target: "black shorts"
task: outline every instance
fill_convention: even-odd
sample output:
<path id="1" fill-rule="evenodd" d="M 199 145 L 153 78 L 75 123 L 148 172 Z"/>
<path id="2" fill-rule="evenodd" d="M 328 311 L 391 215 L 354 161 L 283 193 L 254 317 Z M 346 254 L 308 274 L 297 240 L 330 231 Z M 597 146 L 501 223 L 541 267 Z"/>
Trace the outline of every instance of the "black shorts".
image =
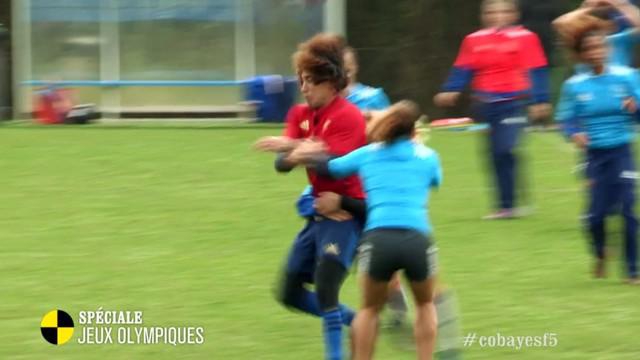
<path id="1" fill-rule="evenodd" d="M 360 272 L 367 274 L 374 280 L 388 282 L 396 271 L 403 269 L 408 280 L 414 282 L 420 282 L 435 275 L 437 271 L 437 249 L 430 238 L 424 234 L 414 230 L 404 229 L 385 229 L 381 228 L 368 231 L 363 235 L 362 242 L 358 250 L 358 267 Z"/>

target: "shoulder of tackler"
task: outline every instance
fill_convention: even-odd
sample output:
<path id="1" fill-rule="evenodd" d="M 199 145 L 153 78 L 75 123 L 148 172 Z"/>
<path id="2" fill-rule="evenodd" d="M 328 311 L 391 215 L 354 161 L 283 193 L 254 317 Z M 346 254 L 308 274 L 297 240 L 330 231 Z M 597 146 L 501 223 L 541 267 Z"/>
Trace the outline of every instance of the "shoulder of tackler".
<path id="1" fill-rule="evenodd" d="M 423 159 L 430 159 L 438 156 L 437 152 L 433 149 L 432 148 L 425 145 L 424 144 L 416 143 L 414 146 L 414 151 L 416 156 Z"/>

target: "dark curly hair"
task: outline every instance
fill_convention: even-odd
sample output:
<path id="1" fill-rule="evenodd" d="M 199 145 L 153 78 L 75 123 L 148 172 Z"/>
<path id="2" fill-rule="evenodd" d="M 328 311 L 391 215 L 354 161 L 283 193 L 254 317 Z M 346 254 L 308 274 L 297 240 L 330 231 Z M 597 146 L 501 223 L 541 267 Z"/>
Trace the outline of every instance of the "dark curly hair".
<path id="1" fill-rule="evenodd" d="M 346 41 L 341 37 L 337 35 L 323 33 L 316 35 L 307 41 L 300 44 L 297 51 L 293 56 L 293 62 L 294 68 L 299 77 L 304 72 L 308 72 L 311 76 L 314 84 L 318 84 L 324 82 L 331 82 L 338 92 L 344 89 L 348 83 L 347 75 L 344 68 L 344 62 L 343 58 L 346 47 Z"/>

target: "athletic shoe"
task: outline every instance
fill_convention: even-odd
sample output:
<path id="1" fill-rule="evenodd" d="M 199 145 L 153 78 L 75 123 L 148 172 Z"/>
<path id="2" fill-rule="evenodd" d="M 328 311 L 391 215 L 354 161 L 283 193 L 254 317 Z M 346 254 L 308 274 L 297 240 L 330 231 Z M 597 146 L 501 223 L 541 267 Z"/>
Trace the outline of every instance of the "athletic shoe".
<path id="1" fill-rule="evenodd" d="M 516 217 L 516 212 L 512 209 L 501 209 L 494 213 L 487 215 L 482 218 L 484 220 L 501 220 L 512 219 Z"/>

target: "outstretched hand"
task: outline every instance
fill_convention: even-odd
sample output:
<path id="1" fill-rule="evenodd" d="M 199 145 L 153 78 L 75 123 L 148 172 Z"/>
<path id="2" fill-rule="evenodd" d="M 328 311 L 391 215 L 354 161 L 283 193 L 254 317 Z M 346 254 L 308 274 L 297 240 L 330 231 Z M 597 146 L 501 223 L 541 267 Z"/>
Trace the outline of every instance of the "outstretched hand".
<path id="1" fill-rule="evenodd" d="M 577 133 L 572 136 L 572 139 L 575 145 L 580 149 L 586 149 L 589 145 L 589 139 L 586 133 Z"/>
<path id="2" fill-rule="evenodd" d="M 297 145 L 293 151 L 287 156 L 287 160 L 293 163 L 299 164 L 308 162 L 313 159 L 321 155 L 326 153 L 327 148 L 324 142 L 317 140 L 305 140 Z"/>
<path id="3" fill-rule="evenodd" d="M 623 108 L 624 109 L 628 112 L 634 114 L 638 111 L 638 106 L 636 102 L 633 97 L 627 97 L 629 98 L 624 99 L 622 104 Z"/>
<path id="4" fill-rule="evenodd" d="M 534 121 L 541 120 L 547 118 L 551 115 L 552 109 L 550 104 L 546 103 L 542 103 L 538 104 L 530 105 L 528 109 L 528 114 L 530 119 Z"/>
<path id="5" fill-rule="evenodd" d="M 283 136 L 266 136 L 268 137 L 263 137 L 254 143 L 253 148 L 259 151 L 268 152 L 287 152 L 291 150 L 295 147 L 296 141 L 290 138 Z"/>
<path id="6" fill-rule="evenodd" d="M 442 92 L 437 94 L 434 98 L 434 102 L 436 106 L 441 107 L 450 107 L 455 106 L 461 94 L 460 92 Z"/>

